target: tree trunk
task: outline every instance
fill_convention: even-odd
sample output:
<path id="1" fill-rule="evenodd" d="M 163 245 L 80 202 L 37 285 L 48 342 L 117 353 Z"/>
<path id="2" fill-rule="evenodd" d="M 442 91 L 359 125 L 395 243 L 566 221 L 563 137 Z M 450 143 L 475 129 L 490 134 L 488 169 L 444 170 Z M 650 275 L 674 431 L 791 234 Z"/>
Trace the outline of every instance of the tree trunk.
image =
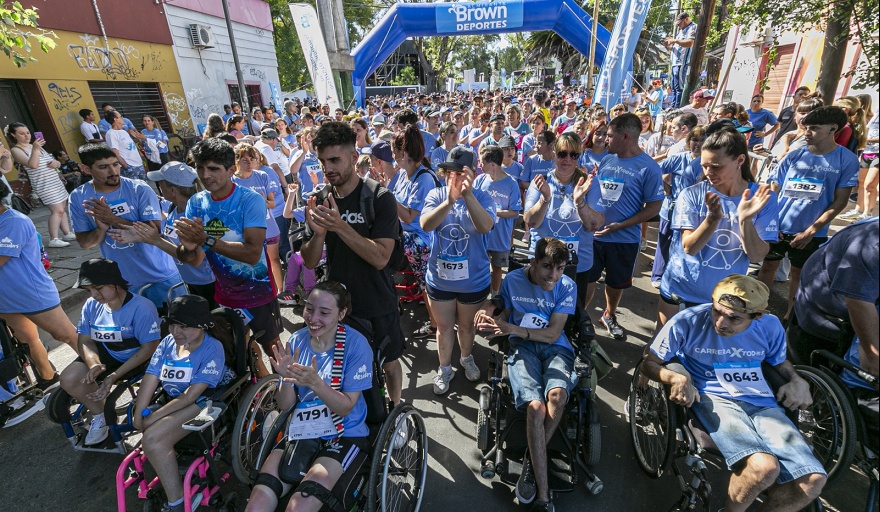
<path id="1" fill-rule="evenodd" d="M 817 88 L 826 104 L 830 104 L 834 101 L 842 72 L 847 48 L 847 44 L 850 38 L 850 15 L 839 8 L 833 11 L 829 17 L 826 24 L 825 36 L 819 74 L 817 82 Z"/>
<path id="2" fill-rule="evenodd" d="M 716 4 L 715 0 L 705 0 L 702 4 L 689 66 L 687 81 L 681 97 L 680 106 L 687 105 L 690 101 L 690 96 L 692 92 L 698 88 L 702 66 L 702 62 L 705 55 L 706 47 L 706 42 L 710 30 Z"/>

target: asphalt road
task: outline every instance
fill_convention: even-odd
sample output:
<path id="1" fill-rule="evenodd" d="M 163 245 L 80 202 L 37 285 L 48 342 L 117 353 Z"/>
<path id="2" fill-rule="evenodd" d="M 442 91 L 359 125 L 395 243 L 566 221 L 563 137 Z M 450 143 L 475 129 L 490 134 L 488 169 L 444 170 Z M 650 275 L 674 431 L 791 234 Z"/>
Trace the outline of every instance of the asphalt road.
<path id="1" fill-rule="evenodd" d="M 643 474 L 636 462 L 623 410 L 633 366 L 652 334 L 658 293 L 649 285 L 650 259 L 643 254 L 638 264 L 635 286 L 624 294 L 618 318 L 629 334 L 625 341 L 612 340 L 600 329 L 600 341 L 615 362 L 615 369 L 600 384 L 598 403 L 602 427 L 601 463 L 593 469 L 604 483 L 604 491 L 593 496 L 582 486 L 571 493 L 558 495 L 555 500 L 557 510 L 624 511 L 667 511 L 678 496 L 676 481 L 670 473 L 654 481 Z M 470 383 L 461 374 L 452 381 L 450 393 L 440 398 L 432 393 L 432 379 L 437 363 L 435 342 L 426 340 L 412 340 L 403 361 L 405 374 L 404 398 L 423 412 L 429 436 L 429 468 L 422 511 L 472 510 L 489 511 L 526 510 L 516 504 L 512 488 L 495 480 L 484 480 L 479 474 L 479 453 L 476 448 L 475 424 L 479 383 Z M 114 476 L 122 456 L 114 454 L 86 453 L 72 450 L 58 425 L 51 423 L 44 414 L 38 414 L 20 425 L 0 430 L 0 445 L 4 454 L 0 470 L 0 511 L 110 511 L 115 509 L 116 495 Z M 830 510 L 853 511 L 863 510 L 868 483 L 867 479 L 853 470 L 824 493 Z M 714 467 L 710 471 L 713 482 L 713 512 L 722 506 L 726 487 L 726 475 L 722 468 Z M 422 305 L 406 305 L 403 321 L 404 332 L 410 333 L 426 316 Z M 60 370 L 73 359 L 73 352 L 53 341 L 50 358 Z M 484 339 L 478 337 L 474 356 L 483 370 L 491 350 Z M 774 285 L 771 309 L 780 311 L 787 292 L 787 283 Z M 301 320 L 294 309 L 283 309 L 285 328 L 288 333 L 299 327 Z M 249 490 L 232 477 L 223 489 L 245 496 Z M 71 320 L 76 323 L 82 299 L 69 303 L 66 309 Z M 604 304 L 601 285 L 590 311 L 594 320 L 599 314 L 599 304 Z M 142 504 L 132 495 L 128 495 L 128 510 L 141 510 Z M 653 244 L 649 244 L 649 252 L 653 255 Z"/>

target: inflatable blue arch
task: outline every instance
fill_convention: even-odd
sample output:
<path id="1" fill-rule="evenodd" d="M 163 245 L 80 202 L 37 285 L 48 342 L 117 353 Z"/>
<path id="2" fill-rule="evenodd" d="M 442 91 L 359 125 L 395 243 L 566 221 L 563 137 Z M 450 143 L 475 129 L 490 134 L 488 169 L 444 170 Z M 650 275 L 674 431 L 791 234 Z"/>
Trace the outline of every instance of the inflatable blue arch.
<path id="1" fill-rule="evenodd" d="M 400 3 L 393 5 L 374 29 L 370 31 L 352 53 L 355 65 L 352 77 L 358 104 L 362 105 L 365 98 L 365 81 L 393 52 L 406 38 L 414 37 L 491 34 L 553 30 L 583 55 L 588 55 L 592 40 L 592 19 L 574 0 L 497 0 L 486 2 Z M 597 33 L 596 66 L 602 65 L 611 34 L 603 26 L 598 25 Z"/>

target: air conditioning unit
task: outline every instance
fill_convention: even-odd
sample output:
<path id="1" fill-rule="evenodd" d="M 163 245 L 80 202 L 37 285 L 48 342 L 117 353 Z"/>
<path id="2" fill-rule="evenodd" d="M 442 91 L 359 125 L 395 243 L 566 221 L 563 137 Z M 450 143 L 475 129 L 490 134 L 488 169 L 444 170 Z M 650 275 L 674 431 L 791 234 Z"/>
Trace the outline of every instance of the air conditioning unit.
<path id="1" fill-rule="evenodd" d="M 196 48 L 213 48 L 215 45 L 215 40 L 212 27 L 206 25 L 196 24 L 189 24 L 190 34 L 191 45 Z"/>

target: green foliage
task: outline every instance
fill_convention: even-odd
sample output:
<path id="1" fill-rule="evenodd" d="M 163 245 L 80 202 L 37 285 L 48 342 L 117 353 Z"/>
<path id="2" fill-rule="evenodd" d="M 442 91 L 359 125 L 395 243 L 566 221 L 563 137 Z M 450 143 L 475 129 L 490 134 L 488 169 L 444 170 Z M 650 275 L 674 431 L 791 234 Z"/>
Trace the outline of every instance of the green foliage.
<path id="1" fill-rule="evenodd" d="M 414 69 L 410 66 L 406 66 L 400 70 L 397 76 L 390 80 L 389 83 L 393 86 L 415 85 L 419 83 L 419 79 L 417 77 Z"/>
<path id="2" fill-rule="evenodd" d="M 504 68 L 508 73 L 522 68 L 524 63 L 524 58 L 521 46 L 514 46 L 513 44 L 504 48 L 497 53 L 497 63 L 498 69 Z"/>
<path id="3" fill-rule="evenodd" d="M 47 53 L 56 46 L 54 39 L 58 38 L 54 32 L 39 28 L 38 23 L 39 16 L 35 7 L 26 9 L 17 1 L 12 3 L 0 4 L 0 48 L 13 62 L 19 68 L 24 67 L 29 62 L 37 61 L 30 53 L 34 42 L 38 44 L 41 51 Z"/>

